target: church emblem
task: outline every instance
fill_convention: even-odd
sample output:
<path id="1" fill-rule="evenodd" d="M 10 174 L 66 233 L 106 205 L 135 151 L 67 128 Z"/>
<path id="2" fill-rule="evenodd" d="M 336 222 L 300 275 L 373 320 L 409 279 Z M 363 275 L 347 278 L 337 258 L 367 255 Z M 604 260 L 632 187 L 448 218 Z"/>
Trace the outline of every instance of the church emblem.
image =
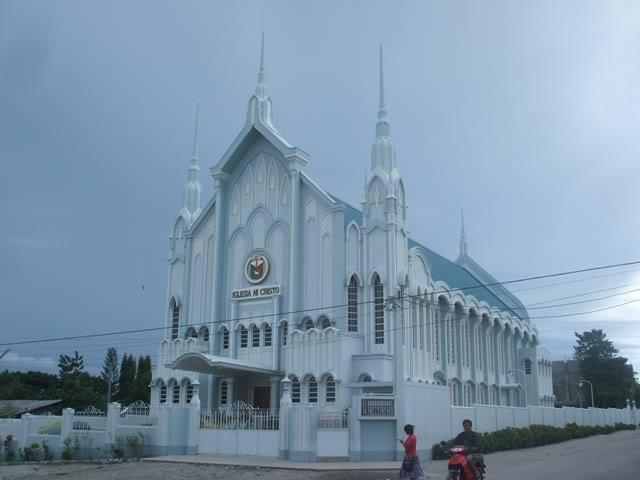
<path id="1" fill-rule="evenodd" d="M 267 276 L 269 268 L 269 261 L 267 257 L 264 253 L 257 253 L 250 255 L 245 264 L 245 275 L 248 281 L 255 284 L 262 282 Z"/>

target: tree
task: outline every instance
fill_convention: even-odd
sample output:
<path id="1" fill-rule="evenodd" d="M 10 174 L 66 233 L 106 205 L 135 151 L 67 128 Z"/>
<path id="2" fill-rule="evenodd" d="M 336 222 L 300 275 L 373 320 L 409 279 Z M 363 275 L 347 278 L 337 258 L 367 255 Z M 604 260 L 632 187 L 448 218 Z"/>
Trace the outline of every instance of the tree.
<path id="1" fill-rule="evenodd" d="M 68 376 L 77 376 L 84 370 L 83 356 L 78 354 L 78 351 L 75 351 L 75 355 L 73 357 L 66 355 L 60 355 L 58 364 L 59 370 L 59 375 L 62 381 Z"/>
<path id="2" fill-rule="evenodd" d="M 64 407 L 70 407 L 79 410 L 92 406 L 102 409 L 105 409 L 105 385 L 103 381 L 100 377 L 94 377 L 84 372 L 82 372 L 77 375 L 68 375 L 62 383 L 61 396 Z"/>
<path id="3" fill-rule="evenodd" d="M 627 358 L 617 357 L 618 351 L 610 340 L 606 340 L 606 335 L 602 329 L 592 329 L 581 334 L 575 333 L 577 340 L 574 349 L 574 357 L 579 361 L 582 378 L 590 381 L 593 385 L 594 401 L 597 407 L 614 407 L 621 408 L 626 407 L 626 398 L 632 398 L 636 384 L 632 366 L 627 363 Z M 586 384 L 587 389 L 591 388 Z"/>
<path id="4" fill-rule="evenodd" d="M 602 329 L 593 329 L 590 331 L 586 331 L 581 334 L 574 332 L 577 339 L 574 349 L 574 358 L 580 361 L 587 359 L 610 359 L 615 357 L 618 351 L 610 340 L 606 340 L 606 335 Z"/>
<path id="5" fill-rule="evenodd" d="M 150 385 L 152 378 L 152 368 L 151 359 L 148 355 L 144 357 L 140 356 L 138 360 L 135 382 L 136 386 L 136 395 L 134 400 L 142 400 L 148 403 L 150 399 Z"/>
<path id="6" fill-rule="evenodd" d="M 129 354 L 124 354 L 122 360 L 120 369 L 119 390 L 118 400 L 124 403 L 129 403 L 135 400 L 136 392 L 136 386 L 135 382 L 136 372 L 136 361 L 134 356 Z"/>
<path id="7" fill-rule="evenodd" d="M 109 348 L 106 354 L 102 374 L 101 372 L 101 377 L 107 384 L 107 403 L 111 402 L 113 395 L 117 395 L 119 387 L 119 381 L 120 377 L 118 356 L 115 348 Z"/>

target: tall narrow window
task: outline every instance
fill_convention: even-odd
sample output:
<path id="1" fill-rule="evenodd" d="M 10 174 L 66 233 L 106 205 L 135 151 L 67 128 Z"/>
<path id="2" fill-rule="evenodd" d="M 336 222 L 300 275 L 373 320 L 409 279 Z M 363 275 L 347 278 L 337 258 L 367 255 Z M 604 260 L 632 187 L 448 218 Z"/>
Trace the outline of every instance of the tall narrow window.
<path id="1" fill-rule="evenodd" d="M 483 370 L 482 361 L 482 349 L 481 334 L 482 330 L 479 325 L 475 330 L 475 354 L 476 370 Z"/>
<path id="2" fill-rule="evenodd" d="M 448 355 L 448 362 L 452 364 L 456 363 L 455 338 L 455 329 L 453 320 L 448 316 L 446 323 L 446 328 Z"/>
<path id="3" fill-rule="evenodd" d="M 180 386 L 177 382 L 173 384 L 173 388 L 172 390 L 173 394 L 172 399 L 172 403 L 177 404 L 180 402 Z"/>
<path id="4" fill-rule="evenodd" d="M 314 328 L 314 324 L 312 320 L 308 318 L 308 319 L 305 320 L 305 331 L 307 331 L 313 328 Z"/>
<path id="5" fill-rule="evenodd" d="M 384 289 L 379 277 L 376 273 L 373 283 L 374 303 L 374 344 L 384 344 Z"/>
<path id="6" fill-rule="evenodd" d="M 498 367 L 500 373 L 504 372 L 504 348 L 503 341 L 500 335 L 499 334 L 497 342 L 498 352 Z"/>
<path id="7" fill-rule="evenodd" d="M 258 327 L 254 325 L 252 328 L 252 347 L 259 347 L 260 345 L 260 331 Z"/>
<path id="8" fill-rule="evenodd" d="M 185 335 L 185 339 L 193 338 L 197 338 L 198 336 L 194 327 L 189 327 Z"/>
<path id="9" fill-rule="evenodd" d="M 291 393 L 292 403 L 299 403 L 300 401 L 300 383 L 297 377 L 295 377 L 295 376 L 291 378 Z"/>
<path id="10" fill-rule="evenodd" d="M 248 345 L 248 332 L 247 328 L 243 325 L 241 326 L 240 337 L 240 347 L 245 349 Z"/>
<path id="11" fill-rule="evenodd" d="M 205 326 L 200 329 L 200 338 L 204 341 L 209 341 L 209 331 L 208 327 Z"/>
<path id="12" fill-rule="evenodd" d="M 228 401 L 228 385 L 227 381 L 222 381 L 220 385 L 220 405 L 227 405 Z"/>
<path id="13" fill-rule="evenodd" d="M 415 304 L 411 304 L 411 311 L 412 333 L 412 347 L 417 350 L 418 344 L 417 346 L 418 340 L 418 325 L 417 312 L 417 308 Z"/>
<path id="14" fill-rule="evenodd" d="M 222 349 L 229 349 L 229 330 L 226 328 L 224 328 L 222 332 Z"/>
<path id="15" fill-rule="evenodd" d="M 264 346 L 268 347 L 272 345 L 272 327 L 269 325 L 265 325 L 264 334 Z"/>
<path id="16" fill-rule="evenodd" d="M 160 386 L 159 403 L 166 403 L 167 399 L 167 386 L 163 381 Z"/>
<path id="17" fill-rule="evenodd" d="M 318 385 L 316 380 L 313 376 L 309 378 L 308 383 L 308 402 L 311 403 L 317 403 L 318 399 Z"/>
<path id="18" fill-rule="evenodd" d="M 355 275 L 352 275 L 347 289 L 347 308 L 348 328 L 348 332 L 358 332 L 358 285 L 357 280 Z"/>
<path id="19" fill-rule="evenodd" d="M 425 351 L 425 328 L 426 330 L 424 311 L 424 304 L 423 300 L 418 302 L 419 322 L 419 335 L 420 349 Z"/>
<path id="20" fill-rule="evenodd" d="M 331 326 L 331 322 L 327 317 L 323 317 L 322 321 L 321 326 L 323 330 L 330 327 Z"/>
<path id="21" fill-rule="evenodd" d="M 325 399 L 326 403 L 335 403 L 336 399 L 336 386 L 334 378 L 331 376 L 327 376 L 325 383 Z"/>
<path id="22" fill-rule="evenodd" d="M 495 369 L 494 360 L 494 350 L 493 333 L 490 326 L 490 328 L 487 333 L 488 355 L 488 367 L 491 372 Z"/>
<path id="23" fill-rule="evenodd" d="M 285 346 L 287 345 L 288 329 L 288 322 L 284 321 L 286 322 L 283 322 L 281 330 L 282 332 L 282 345 Z"/>
<path id="24" fill-rule="evenodd" d="M 466 322 L 466 318 L 463 323 L 464 335 L 464 346 L 465 344 L 464 353 L 464 363 L 466 367 L 470 367 L 470 343 L 469 330 L 469 326 Z"/>
<path id="25" fill-rule="evenodd" d="M 174 297 L 171 302 L 172 322 L 171 339 L 177 339 L 179 334 L 179 326 L 180 308 L 176 303 Z"/>
<path id="26" fill-rule="evenodd" d="M 434 326 L 434 353 L 436 361 L 439 362 L 440 360 L 440 337 L 441 311 L 441 304 L 438 304 L 436 315 L 436 320 Z"/>
<path id="27" fill-rule="evenodd" d="M 532 372 L 532 364 L 531 360 L 527 359 L 524 362 L 524 368 L 525 374 L 530 375 Z"/>
<path id="28" fill-rule="evenodd" d="M 193 397 L 194 389 L 193 385 L 189 380 L 186 385 L 186 404 L 190 404 Z"/>

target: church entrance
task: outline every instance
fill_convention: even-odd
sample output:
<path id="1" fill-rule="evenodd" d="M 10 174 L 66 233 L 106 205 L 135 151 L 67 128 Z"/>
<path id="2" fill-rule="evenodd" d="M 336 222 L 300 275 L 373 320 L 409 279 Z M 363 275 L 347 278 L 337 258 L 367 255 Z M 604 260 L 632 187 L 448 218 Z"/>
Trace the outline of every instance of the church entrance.
<path id="1" fill-rule="evenodd" d="M 256 408 L 263 408 L 267 409 L 270 408 L 270 390 L 271 390 L 269 386 L 254 386 L 254 390 L 253 399 L 254 399 L 253 406 Z"/>

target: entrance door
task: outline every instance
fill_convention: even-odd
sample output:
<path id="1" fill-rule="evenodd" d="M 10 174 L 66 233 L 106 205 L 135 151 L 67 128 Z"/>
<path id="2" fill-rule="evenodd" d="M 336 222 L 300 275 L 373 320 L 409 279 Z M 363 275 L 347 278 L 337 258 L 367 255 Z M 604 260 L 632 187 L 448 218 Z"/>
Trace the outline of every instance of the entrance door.
<path id="1" fill-rule="evenodd" d="M 270 408 L 270 386 L 254 386 L 254 408 Z"/>

